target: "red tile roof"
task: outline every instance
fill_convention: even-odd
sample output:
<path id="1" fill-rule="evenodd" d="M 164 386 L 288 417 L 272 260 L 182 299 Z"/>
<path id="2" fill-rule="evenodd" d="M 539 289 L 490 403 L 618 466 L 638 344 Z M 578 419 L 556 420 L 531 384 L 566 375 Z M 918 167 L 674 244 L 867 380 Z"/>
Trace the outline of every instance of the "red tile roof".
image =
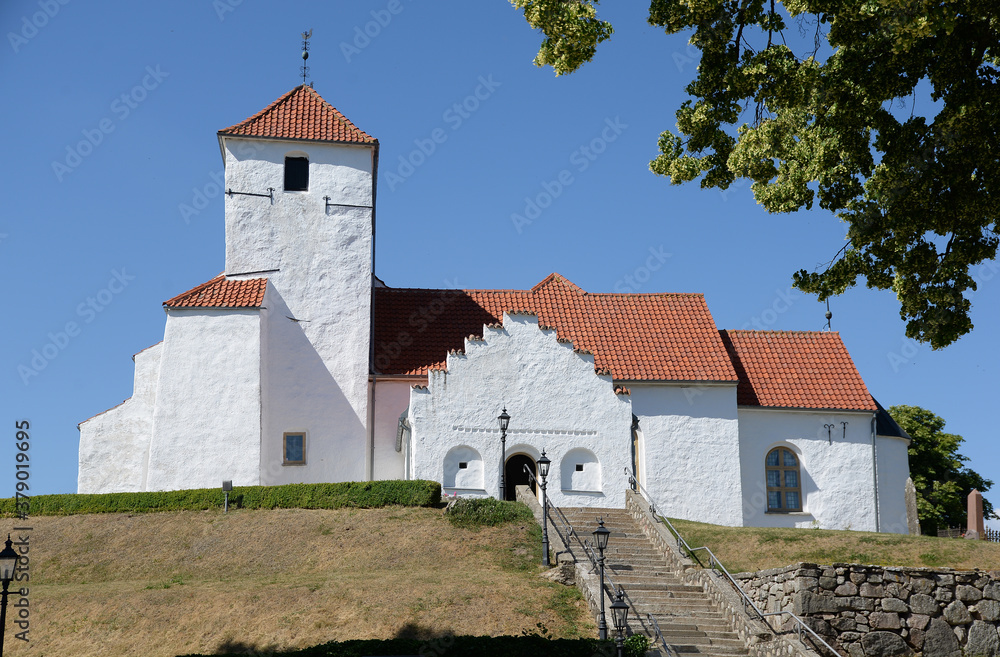
<path id="1" fill-rule="evenodd" d="M 802 332 L 729 330 L 720 332 L 739 375 L 737 391 L 737 404 L 747 406 L 856 410 L 875 411 L 876 405 L 837 332 Z"/>
<path id="2" fill-rule="evenodd" d="M 300 85 L 282 96 L 261 111 L 242 122 L 219 131 L 218 135 L 232 135 L 282 139 L 375 144 L 377 140 L 358 128 L 349 120 L 308 85 Z"/>
<path id="3" fill-rule="evenodd" d="M 262 304 L 268 278 L 238 279 L 226 279 L 222 273 L 215 278 L 190 290 L 165 301 L 163 305 L 169 308 L 191 308 L 195 307 L 214 308 L 258 308 Z"/>
<path id="4" fill-rule="evenodd" d="M 530 290 L 453 290 L 374 288 L 375 370 L 382 375 L 423 375 L 430 369 L 443 368 L 449 349 L 464 349 L 464 338 L 482 334 L 484 325 L 499 323 L 505 311 L 526 311 L 537 314 L 540 325 L 555 328 L 558 339 L 571 340 L 576 348 L 593 352 L 596 370 L 609 370 L 615 380 L 738 381 L 737 376 L 702 294 L 590 294 L 554 273 Z"/>

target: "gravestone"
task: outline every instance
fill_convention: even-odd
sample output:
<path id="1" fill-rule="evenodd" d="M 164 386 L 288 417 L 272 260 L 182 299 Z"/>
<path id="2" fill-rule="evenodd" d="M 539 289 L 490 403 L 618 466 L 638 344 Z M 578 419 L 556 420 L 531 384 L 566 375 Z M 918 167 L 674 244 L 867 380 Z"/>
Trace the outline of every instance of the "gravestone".
<path id="1" fill-rule="evenodd" d="M 977 490 L 973 489 L 968 496 L 967 519 L 967 530 L 964 538 L 977 540 L 985 537 L 985 531 L 983 509 L 983 501 L 982 494 Z"/>
<path id="2" fill-rule="evenodd" d="M 917 499 L 915 486 L 911 478 L 908 477 L 905 484 L 905 491 L 904 493 L 906 508 L 908 531 L 909 535 L 920 535 L 920 529 L 917 508 Z"/>

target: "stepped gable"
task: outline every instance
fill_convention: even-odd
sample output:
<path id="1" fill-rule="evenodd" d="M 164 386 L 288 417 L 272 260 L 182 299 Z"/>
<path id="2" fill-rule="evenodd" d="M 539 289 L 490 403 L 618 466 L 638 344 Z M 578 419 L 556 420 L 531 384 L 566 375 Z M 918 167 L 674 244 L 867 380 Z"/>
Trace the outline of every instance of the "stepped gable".
<path id="1" fill-rule="evenodd" d="M 570 340 L 577 349 L 593 352 L 597 370 L 607 369 L 617 381 L 712 381 L 737 382 L 738 378 L 702 294 L 590 294 L 557 274 L 552 274 L 529 290 L 453 290 L 374 288 L 373 295 L 375 372 L 384 375 L 425 375 L 429 369 L 443 369 L 449 349 L 463 349 L 466 336 L 482 334 L 483 326 L 502 322 L 503 312 L 528 311 L 537 314 L 539 325 L 557 330 L 557 340 Z"/>
<path id="2" fill-rule="evenodd" d="M 724 330 L 720 332 L 739 375 L 737 394 L 737 405 L 783 408 L 806 408 L 840 410 L 876 411 L 877 407 L 837 332 L 750 331 L 736 330 Z"/>
<path id="3" fill-rule="evenodd" d="M 276 100 L 260 112 L 237 124 L 219 131 L 218 136 L 244 136 L 262 138 L 371 144 L 378 144 L 377 140 L 358 128 L 340 112 L 321 97 L 311 86 L 302 84 L 296 87 Z"/>
<path id="4" fill-rule="evenodd" d="M 262 304 L 268 278 L 236 279 L 226 279 L 223 273 L 211 280 L 193 288 L 164 302 L 163 307 L 168 308 L 259 308 Z"/>

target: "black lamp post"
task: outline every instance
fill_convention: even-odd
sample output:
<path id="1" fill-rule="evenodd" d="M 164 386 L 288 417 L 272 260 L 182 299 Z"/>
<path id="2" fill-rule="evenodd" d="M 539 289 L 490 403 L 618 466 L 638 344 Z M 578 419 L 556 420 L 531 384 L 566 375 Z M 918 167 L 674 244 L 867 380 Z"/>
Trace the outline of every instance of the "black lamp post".
<path id="1" fill-rule="evenodd" d="M 624 600 L 624 590 L 619 588 L 616 599 L 611 606 L 616 635 L 617 657 L 623 657 L 624 643 L 624 634 L 626 630 L 629 606 Z"/>
<path id="2" fill-rule="evenodd" d="M 546 456 L 543 448 L 541 457 L 537 461 L 541 481 L 540 485 L 542 492 L 543 520 L 543 534 L 542 538 L 543 556 L 543 565 L 547 567 L 550 566 L 549 553 L 549 541 L 547 531 L 547 508 L 546 485 L 546 480 L 551 462 Z"/>
<path id="3" fill-rule="evenodd" d="M 600 614 L 598 626 L 600 640 L 607 640 L 607 628 L 605 610 L 605 589 L 604 576 L 605 562 L 604 551 L 607 546 L 611 531 L 604 527 L 604 522 L 602 518 L 598 520 L 600 526 L 592 532 L 599 552 L 600 580 Z"/>
<path id="4" fill-rule="evenodd" d="M 506 432 L 509 425 L 510 417 L 507 413 L 504 407 L 498 419 L 501 435 L 502 452 L 501 457 L 501 474 L 500 485 L 501 499 L 506 500 L 505 480 L 504 476 L 505 472 L 505 456 L 506 452 L 505 448 Z"/>
<path id="5" fill-rule="evenodd" d="M 19 557 L 17 553 L 12 547 L 12 542 L 9 534 L 5 548 L 0 551 L 0 582 L 2 582 L 2 595 L 0 595 L 0 656 L 2 656 L 8 594 L 8 588 L 14 576 L 15 567 Z"/>

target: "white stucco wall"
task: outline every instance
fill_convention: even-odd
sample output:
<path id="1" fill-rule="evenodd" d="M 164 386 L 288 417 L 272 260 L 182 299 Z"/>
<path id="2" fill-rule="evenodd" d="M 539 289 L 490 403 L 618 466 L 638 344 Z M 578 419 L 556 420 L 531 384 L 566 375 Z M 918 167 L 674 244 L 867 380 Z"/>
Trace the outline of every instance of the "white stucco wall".
<path id="1" fill-rule="evenodd" d="M 399 416 L 405 411 L 409 403 L 412 382 L 376 379 L 374 395 L 375 418 L 373 479 L 405 479 L 404 452 L 395 452 Z"/>
<path id="2" fill-rule="evenodd" d="M 274 294 L 264 313 L 264 345 L 263 442 L 260 465 L 262 484 L 366 479 L 368 453 L 367 420 L 373 231 L 373 150 L 370 146 L 233 138 L 224 138 L 227 189 L 262 193 L 273 186 L 275 199 L 236 195 L 226 198 L 226 275 L 267 276 Z M 309 190 L 296 192 L 283 192 L 284 158 L 290 154 L 309 158 Z M 306 466 L 281 466 L 281 444 L 284 431 L 307 431 Z M 327 210 L 325 196 L 335 205 Z"/>
<path id="3" fill-rule="evenodd" d="M 708 385 L 630 384 L 633 411 L 638 418 L 642 436 L 640 446 L 640 482 L 658 504 L 658 510 L 670 517 L 731 526 L 742 525 L 739 430 L 736 401 L 736 383 L 729 385 Z"/>
<path id="4" fill-rule="evenodd" d="M 908 441 L 902 438 L 883 436 L 877 436 L 877 456 L 879 491 L 879 509 L 880 531 L 884 532 L 908 534 L 905 498 L 905 482 L 909 476 L 908 457 Z"/>
<path id="5" fill-rule="evenodd" d="M 168 309 L 160 362 L 146 490 L 172 490 L 221 486 L 222 480 L 232 480 L 234 485 L 258 485 L 260 453 L 260 319 L 258 310 Z"/>
<path id="6" fill-rule="evenodd" d="M 744 524 L 748 526 L 811 527 L 872 531 L 876 530 L 871 432 L 871 412 L 818 412 L 739 407 L 740 449 L 742 467 Z M 767 513 L 765 466 L 765 457 L 770 450 L 779 446 L 790 447 L 799 457 L 802 503 L 802 513 Z M 825 424 L 834 425 L 828 436 Z M 846 439 L 842 422 L 847 422 Z"/>
<path id="7" fill-rule="evenodd" d="M 631 405 L 627 396 L 615 396 L 610 376 L 595 375 L 593 356 L 574 353 L 572 345 L 557 342 L 555 330 L 540 331 L 535 315 L 504 315 L 503 329 L 484 328 L 484 341 L 466 342 L 465 353 L 448 355 L 447 372 L 431 371 L 426 389 L 411 390 L 409 418 L 412 428 L 412 477 L 445 482 L 445 465 L 459 462 L 459 453 L 470 457 L 473 449 L 482 457 L 483 489 L 466 489 L 475 478 L 474 468 L 457 476 L 455 489 L 446 487 L 444 493 L 499 495 L 501 464 L 500 434 L 496 418 L 505 404 L 511 418 L 506 441 L 507 457 L 523 453 L 537 460 L 543 448 L 552 462 L 547 490 L 553 503 L 559 506 L 623 507 L 628 480 L 624 470 L 631 469 Z M 564 466 L 578 461 L 583 449 L 592 453 L 599 462 L 599 476 L 595 464 L 565 479 L 561 475 Z"/>
<path id="8" fill-rule="evenodd" d="M 134 355 L 133 360 L 135 364 L 133 394 L 121 404 L 79 424 L 80 433 L 78 493 L 132 492 L 144 490 L 147 460 L 152 430 L 154 409 L 162 343 L 158 343 Z"/>
<path id="9" fill-rule="evenodd" d="M 277 485 L 291 483 L 314 483 L 365 479 L 365 425 L 360 421 L 354 408 L 307 334 L 306 323 L 289 320 L 292 313 L 279 293 L 269 283 L 262 310 L 262 442 L 260 452 L 260 476 L 262 485 Z M 283 465 L 283 437 L 286 432 L 302 432 L 306 434 L 305 465 Z"/>

